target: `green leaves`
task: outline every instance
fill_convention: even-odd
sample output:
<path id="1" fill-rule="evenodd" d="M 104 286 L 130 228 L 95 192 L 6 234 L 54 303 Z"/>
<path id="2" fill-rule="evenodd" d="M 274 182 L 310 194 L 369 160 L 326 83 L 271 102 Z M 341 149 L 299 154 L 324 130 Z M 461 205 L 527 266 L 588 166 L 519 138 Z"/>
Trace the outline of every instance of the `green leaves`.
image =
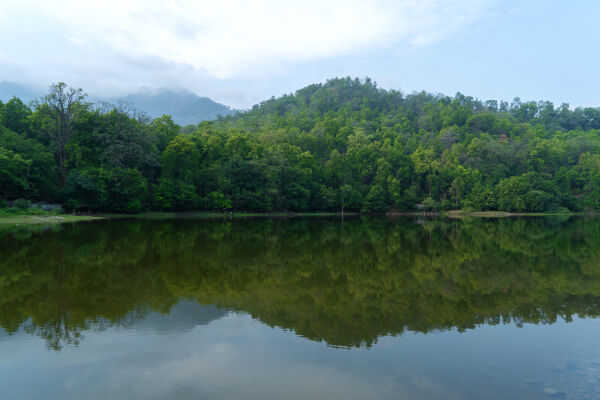
<path id="1" fill-rule="evenodd" d="M 371 80 L 343 78 L 309 86 L 293 94 L 267 100 L 248 111 L 181 130 L 167 115 L 151 120 L 126 105 L 99 105 L 94 108 L 84 102 L 83 92 L 59 82 L 33 111 L 16 98 L 0 106 L 1 121 L 16 133 L 0 126 L 0 147 L 5 148 L 1 169 L 7 198 L 24 196 L 47 201 L 68 200 L 80 206 L 100 203 L 103 210 L 135 210 L 147 207 L 178 210 L 231 208 L 238 211 L 356 211 L 411 210 L 425 201 L 437 210 L 459 209 L 521 211 L 544 211 L 557 209 L 600 211 L 599 177 L 596 159 L 600 151 L 600 108 L 570 109 L 566 104 L 556 108 L 549 102 L 523 102 L 517 97 L 510 106 L 505 102 L 481 101 L 458 93 L 452 97 L 421 92 L 408 95 L 378 88 Z M 122 199 L 112 207 L 103 188 L 105 183 L 132 200 L 131 207 Z M 60 198 L 59 189 L 63 173 L 73 173 L 67 197 Z M 143 179 L 132 178 L 122 171 L 137 170 Z M 82 177 L 97 170 L 91 186 Z M 146 194 L 138 183 L 146 181 Z"/>
<path id="2" fill-rule="evenodd" d="M 362 211 L 367 212 L 384 212 L 388 209 L 385 193 L 385 191 L 381 185 L 377 185 L 372 186 L 369 192 L 366 197 L 363 207 Z"/>
<path id="3" fill-rule="evenodd" d="M 146 208 L 148 203 L 148 191 L 147 182 L 140 172 L 136 169 L 111 168 L 113 169 L 93 167 L 87 169 L 71 171 L 67 179 L 64 191 L 67 207 L 71 209 L 82 210 L 106 211 L 139 212 Z"/>
<path id="4" fill-rule="evenodd" d="M 31 191 L 31 187 L 28 180 L 29 170 L 33 161 L 24 159 L 20 155 L 13 152 L 2 147 L 0 147 L 0 193 L 3 193 L 3 197 L 13 199 L 30 196 L 32 195 Z"/>
<path id="5" fill-rule="evenodd" d="M 200 164 L 200 153 L 195 143 L 189 136 L 183 135 L 177 135 L 174 139 L 170 141 L 161 157 L 161 163 L 162 169 L 165 175 L 171 178 L 181 178 L 194 176 Z"/>

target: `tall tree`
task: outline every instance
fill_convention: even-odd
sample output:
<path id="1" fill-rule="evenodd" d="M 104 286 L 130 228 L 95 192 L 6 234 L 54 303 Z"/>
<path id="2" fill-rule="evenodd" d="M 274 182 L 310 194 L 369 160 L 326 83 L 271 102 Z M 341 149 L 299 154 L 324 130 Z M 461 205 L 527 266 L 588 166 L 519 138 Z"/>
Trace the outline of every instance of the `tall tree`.
<path id="1" fill-rule="evenodd" d="M 84 102 L 86 95 L 81 88 L 68 87 L 63 81 L 50 86 L 49 92 L 43 99 L 45 106 L 45 110 L 52 123 L 51 132 L 58 145 L 58 157 L 61 185 L 64 186 L 66 175 L 65 163 L 66 155 L 66 146 L 71 138 L 73 133 L 73 128 L 75 123 L 87 109 L 90 106 Z"/>

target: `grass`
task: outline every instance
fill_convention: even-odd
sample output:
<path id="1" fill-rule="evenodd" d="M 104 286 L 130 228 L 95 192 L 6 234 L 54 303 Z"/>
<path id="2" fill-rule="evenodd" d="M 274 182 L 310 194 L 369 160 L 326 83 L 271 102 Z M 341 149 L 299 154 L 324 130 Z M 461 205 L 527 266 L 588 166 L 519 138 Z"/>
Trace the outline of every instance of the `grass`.
<path id="1" fill-rule="evenodd" d="M 564 216 L 589 215 L 584 213 L 575 213 L 567 211 L 545 212 L 516 212 L 494 211 L 465 211 L 458 210 L 454 211 L 450 211 L 444 212 L 440 215 L 447 217 L 454 218 L 468 217 L 491 218 L 523 217 L 532 217 L 555 216 Z"/>
<path id="2" fill-rule="evenodd" d="M 34 206 L 24 207 L 0 207 L 0 225 L 25 225 L 49 223 L 73 222 L 95 220 L 101 218 L 96 216 L 82 216 L 66 214 L 63 213 L 62 208 L 56 207 L 50 210 L 45 210 L 39 207 Z"/>
<path id="3" fill-rule="evenodd" d="M 52 223 L 77 222 L 103 219 L 102 217 L 96 216 L 77 216 L 65 214 L 57 214 L 53 215 L 0 215 L 0 224 L 25 225 L 33 224 Z"/>
<path id="4" fill-rule="evenodd" d="M 39 209 L 31 213 L 32 209 L 16 211 L 11 209 L 10 213 L 0 211 L 0 224 L 9 225 L 23 225 L 47 223 L 75 222 L 105 219 L 145 219 L 149 220 L 172 219 L 227 219 L 232 218 L 236 219 L 247 218 L 278 218 L 301 217 L 317 217 L 340 216 L 340 213 L 328 212 L 317 212 L 295 213 L 277 212 L 255 213 L 234 212 L 232 213 L 206 212 L 150 212 L 135 214 L 119 214 L 113 213 L 89 215 L 80 215 L 60 214 L 48 212 L 39 212 Z M 359 215 L 356 213 L 345 213 L 346 216 Z"/>

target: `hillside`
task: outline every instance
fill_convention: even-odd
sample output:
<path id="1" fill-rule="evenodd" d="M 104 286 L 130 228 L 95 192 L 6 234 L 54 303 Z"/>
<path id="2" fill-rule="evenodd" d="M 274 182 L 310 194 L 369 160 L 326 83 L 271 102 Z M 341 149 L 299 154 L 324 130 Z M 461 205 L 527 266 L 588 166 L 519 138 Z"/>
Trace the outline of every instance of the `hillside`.
<path id="1" fill-rule="evenodd" d="M 88 109 L 74 126 L 74 133 L 66 149 L 63 185 L 56 162 L 56 149 L 47 120 L 49 109 L 43 105 L 35 110 L 9 102 L 3 106 L 4 127 L 0 142 L 3 159 L 0 169 L 0 187 L 6 198 L 59 199 L 69 208 L 136 212 L 145 209 L 171 210 L 226 209 L 249 211 L 282 210 L 286 211 L 339 210 L 374 212 L 416 210 L 498 210 L 524 212 L 600 210 L 600 108 L 569 108 L 566 104 L 556 107 L 551 102 L 510 102 L 482 101 L 460 94 L 451 97 L 421 92 L 407 95 L 395 90 L 382 90 L 369 80 L 344 78 L 311 85 L 292 94 L 264 101 L 250 110 L 215 121 L 201 122 L 193 132 L 182 134 L 168 117 L 145 123 L 117 110 L 102 111 Z"/>
<path id="2" fill-rule="evenodd" d="M 482 101 L 458 93 L 452 97 L 422 92 L 405 95 L 399 91 L 379 89 L 372 81 L 344 78 L 308 86 L 291 95 L 265 101 L 247 112 L 199 129 L 198 134 L 219 135 L 227 141 L 243 142 L 250 149 L 234 155 L 250 165 L 273 164 L 278 165 L 289 163 L 277 189 L 285 200 L 278 207 L 285 209 L 340 209 L 344 202 L 347 209 L 368 211 L 409 210 L 416 208 L 494 210 L 529 212 L 567 209 L 574 211 L 599 208 L 600 158 L 600 108 L 578 108 L 573 110 L 566 104 L 556 107 L 550 102 L 523 102 L 517 97 L 512 102 Z M 238 185 L 260 185 L 243 178 Z M 261 201 L 272 204 L 266 195 Z"/>

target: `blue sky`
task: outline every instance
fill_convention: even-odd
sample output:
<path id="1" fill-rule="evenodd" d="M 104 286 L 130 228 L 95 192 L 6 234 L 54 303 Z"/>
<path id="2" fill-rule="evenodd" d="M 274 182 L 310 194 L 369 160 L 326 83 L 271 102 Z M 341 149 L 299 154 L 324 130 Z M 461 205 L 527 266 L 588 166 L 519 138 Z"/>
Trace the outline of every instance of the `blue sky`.
<path id="1" fill-rule="evenodd" d="M 269 97 L 292 92 L 308 84 L 337 76 L 371 76 L 381 87 L 399 89 L 405 92 L 424 90 L 452 95 L 458 91 L 483 99 L 550 100 L 558 104 L 566 101 L 574 106 L 600 106 L 600 2 L 591 0 L 572 1 L 424 0 L 321 1 L 223 0 L 218 2 L 185 0 L 170 1 L 64 0 L 58 4 L 37 0 L 4 0 L 0 17 L 0 79 L 42 87 L 59 80 L 82 87 L 91 95 L 108 96 L 121 95 L 145 87 L 177 87 L 189 89 L 228 105 L 244 108 Z"/>

